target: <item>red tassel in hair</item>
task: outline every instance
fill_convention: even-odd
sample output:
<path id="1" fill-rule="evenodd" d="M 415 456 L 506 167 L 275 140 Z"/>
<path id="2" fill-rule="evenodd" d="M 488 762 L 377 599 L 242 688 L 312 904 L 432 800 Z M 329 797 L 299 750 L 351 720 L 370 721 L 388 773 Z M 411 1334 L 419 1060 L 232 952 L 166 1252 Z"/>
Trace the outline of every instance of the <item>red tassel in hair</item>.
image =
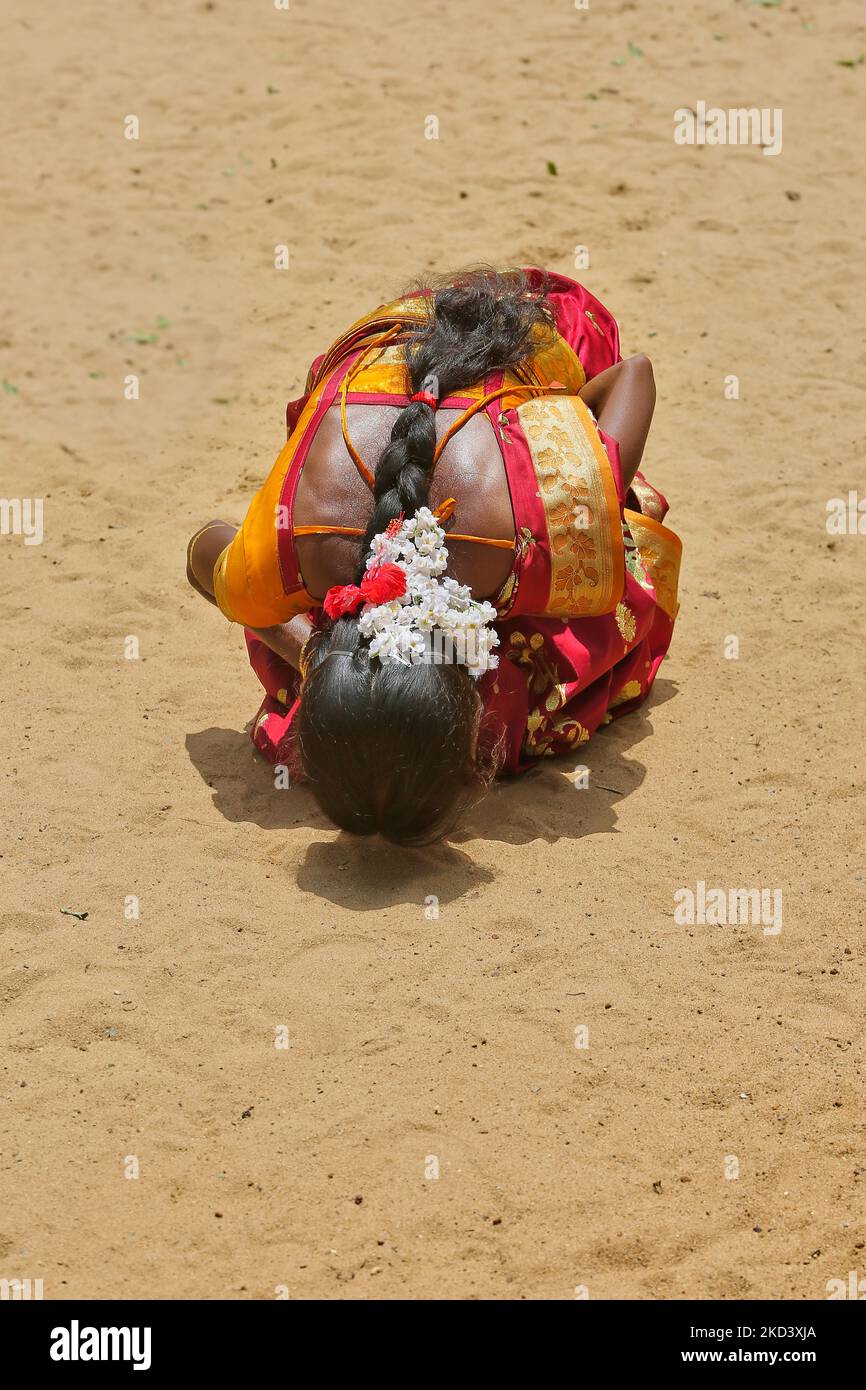
<path id="1" fill-rule="evenodd" d="M 364 600 L 375 605 L 385 603 L 406 593 L 406 573 L 395 563 L 382 563 L 370 569 L 360 585 Z"/>
<path id="2" fill-rule="evenodd" d="M 359 587 L 355 585 L 334 586 L 328 590 L 323 601 L 323 608 L 328 617 L 333 621 L 350 612 L 354 612 L 363 600 L 363 596 Z"/>
<path id="3" fill-rule="evenodd" d="M 325 613 L 333 621 L 346 614 L 354 612 L 363 603 L 378 605 L 399 597 L 406 592 L 406 574 L 400 567 L 392 563 L 384 563 L 369 569 L 360 585 L 333 586 L 326 594 L 323 603 Z"/>

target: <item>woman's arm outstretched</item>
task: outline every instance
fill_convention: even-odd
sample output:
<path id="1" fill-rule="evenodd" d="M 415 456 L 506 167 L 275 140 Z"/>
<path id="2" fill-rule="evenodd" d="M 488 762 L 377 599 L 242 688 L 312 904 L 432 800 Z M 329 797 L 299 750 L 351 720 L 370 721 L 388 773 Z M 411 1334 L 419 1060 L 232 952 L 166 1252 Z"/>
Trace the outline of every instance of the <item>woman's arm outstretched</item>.
<path id="1" fill-rule="evenodd" d="M 195 533 L 188 544 L 186 573 L 188 582 L 202 596 L 215 605 L 213 573 L 216 562 L 223 550 L 230 544 L 237 532 L 237 527 L 223 521 L 216 520 L 208 523 Z"/>
<path id="2" fill-rule="evenodd" d="M 600 427 L 618 441 L 625 488 L 629 487 L 641 462 L 655 406 L 656 393 L 652 366 L 647 356 L 641 354 L 622 361 L 600 373 L 585 384 L 578 394 L 593 412 Z"/>
<path id="3" fill-rule="evenodd" d="M 238 528 L 226 522 L 214 521 L 197 531 L 189 543 L 187 553 L 187 579 L 195 591 L 210 602 L 215 604 L 213 575 L 216 562 L 225 547 L 231 543 Z M 301 615 L 285 623 L 265 628 L 250 628 L 253 633 L 295 669 L 300 670 L 302 649 L 314 627 L 308 615 Z"/>

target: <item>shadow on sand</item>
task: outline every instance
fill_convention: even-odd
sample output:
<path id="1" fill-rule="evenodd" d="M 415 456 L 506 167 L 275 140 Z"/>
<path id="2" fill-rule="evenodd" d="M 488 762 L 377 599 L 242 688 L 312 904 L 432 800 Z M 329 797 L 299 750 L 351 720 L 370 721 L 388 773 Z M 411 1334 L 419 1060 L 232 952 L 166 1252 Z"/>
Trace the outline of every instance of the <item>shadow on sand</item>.
<path id="1" fill-rule="evenodd" d="M 546 761 L 522 777 L 497 783 L 485 799 L 472 809 L 448 841 L 421 849 L 400 849 L 380 841 L 343 834 L 309 845 L 296 877 L 297 888 L 356 911 L 376 910 L 406 902 L 422 902 L 431 882 L 440 885 L 440 901 L 449 902 L 474 892 L 496 877 L 456 846 L 479 840 L 518 845 L 616 832 L 618 803 L 640 785 L 646 774 L 643 765 L 624 755 L 653 733 L 648 712 L 676 696 L 677 687 L 668 680 L 657 678 L 648 704 L 606 727 L 571 756 Z M 303 784 L 278 791 L 271 767 L 253 748 L 245 731 L 213 727 L 186 736 L 188 756 L 213 794 L 213 805 L 228 821 L 253 823 L 268 831 L 286 831 L 301 826 L 331 833 L 333 828 Z M 573 771 L 579 764 L 589 768 L 588 788 L 577 791 Z"/>

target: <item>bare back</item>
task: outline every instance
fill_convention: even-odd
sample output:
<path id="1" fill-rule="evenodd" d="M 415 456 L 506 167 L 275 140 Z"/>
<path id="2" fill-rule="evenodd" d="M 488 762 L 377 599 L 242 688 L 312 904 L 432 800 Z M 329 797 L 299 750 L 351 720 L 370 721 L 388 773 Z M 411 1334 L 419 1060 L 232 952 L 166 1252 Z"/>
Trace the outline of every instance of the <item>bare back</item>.
<path id="1" fill-rule="evenodd" d="M 515 534 L 512 507 L 501 453 L 489 419 L 479 411 L 451 438 L 433 472 L 428 503 L 434 509 L 449 496 L 457 500 L 455 515 L 448 528 L 465 535 L 513 540 Z M 339 408 L 331 407 L 320 424 L 301 472 L 294 510 L 294 525 L 329 525 L 365 528 L 372 510 L 372 495 L 343 442 Z M 332 585 L 355 582 L 359 559 L 359 541 L 341 536 L 297 536 L 296 550 L 307 593 L 320 599 Z M 449 543 L 449 575 L 470 587 L 475 598 L 493 598 L 500 592 L 512 568 L 514 554 L 510 550 L 455 540 Z M 347 407 L 348 431 L 354 447 L 372 472 L 388 443 L 400 407 L 355 404 Z M 434 416 L 438 440 L 463 411 L 441 408 Z"/>

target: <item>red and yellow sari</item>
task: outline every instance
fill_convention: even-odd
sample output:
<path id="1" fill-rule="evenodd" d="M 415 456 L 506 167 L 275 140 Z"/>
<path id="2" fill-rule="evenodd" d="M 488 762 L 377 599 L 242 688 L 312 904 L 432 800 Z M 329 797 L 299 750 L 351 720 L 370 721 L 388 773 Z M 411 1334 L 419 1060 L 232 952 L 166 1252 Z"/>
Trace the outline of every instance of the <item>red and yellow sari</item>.
<path id="1" fill-rule="evenodd" d="M 439 404 L 451 409 L 485 409 L 501 449 L 515 520 L 514 564 L 497 600 L 500 663 L 478 685 L 487 710 L 506 728 L 506 772 L 524 771 L 536 758 L 566 752 L 587 741 L 598 726 L 638 706 L 646 697 L 669 644 L 676 615 L 681 542 L 663 523 L 668 503 L 639 473 L 625 496 L 617 442 L 599 428 L 577 393 L 585 382 L 620 359 L 616 320 L 586 289 L 562 276 L 548 275 L 546 285 L 558 332 L 518 369 L 494 375 Z M 327 409 L 353 403 L 406 404 L 410 387 L 399 341 L 400 329 L 423 314 L 423 300 L 415 295 L 379 309 L 354 326 L 312 365 L 304 396 L 287 407 L 288 440 L 236 537 L 215 568 L 215 598 L 227 617 L 253 627 L 271 626 L 308 611 L 316 622 L 321 614 L 304 587 L 293 542 L 296 533 L 326 529 L 293 527 L 294 498 L 308 448 Z M 273 763 L 287 761 L 300 691 L 300 675 L 249 631 L 246 635 L 250 661 L 267 693 L 251 732 L 255 744 Z M 529 271 L 530 282 L 540 285 L 543 272 Z"/>

